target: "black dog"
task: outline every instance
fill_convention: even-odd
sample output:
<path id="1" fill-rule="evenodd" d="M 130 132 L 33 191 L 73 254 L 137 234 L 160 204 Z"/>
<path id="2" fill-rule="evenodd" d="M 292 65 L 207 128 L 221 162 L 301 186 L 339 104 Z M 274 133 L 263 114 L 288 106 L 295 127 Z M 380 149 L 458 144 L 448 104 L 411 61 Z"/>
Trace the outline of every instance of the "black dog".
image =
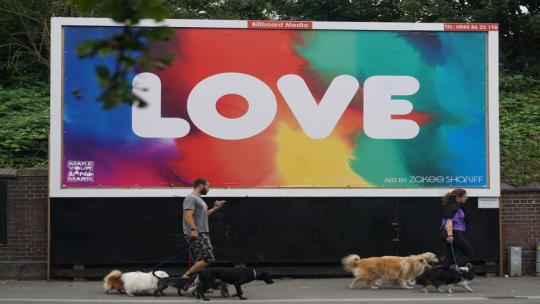
<path id="1" fill-rule="evenodd" d="M 238 296 L 241 300 L 245 300 L 248 298 L 242 297 L 243 293 L 241 287 L 241 285 L 245 284 L 254 280 L 262 280 L 271 285 L 273 282 L 269 273 L 265 272 L 258 272 L 252 268 L 245 268 L 214 269 L 205 269 L 198 272 L 198 283 L 196 291 L 198 300 L 201 298 L 206 301 L 211 300 L 204 295 L 213 284 L 216 279 L 222 280 L 220 281 L 234 285 L 236 292 L 236 294 L 232 296 Z"/>
<path id="2" fill-rule="evenodd" d="M 187 279 L 179 277 L 167 277 L 163 278 L 157 277 L 153 270 L 152 275 L 158 279 L 158 286 L 154 293 L 155 296 L 158 297 L 166 294 L 162 291 L 164 290 L 170 286 L 176 288 L 179 296 L 182 296 L 182 290 L 186 291 L 189 286 L 189 283 Z"/>
<path id="3" fill-rule="evenodd" d="M 471 263 L 466 265 L 468 266 L 458 268 L 452 267 L 436 266 L 429 270 L 427 270 L 422 274 L 416 278 L 416 284 L 423 286 L 423 291 L 428 293 L 427 286 L 434 286 L 440 293 L 445 291 L 440 287 L 444 285 L 449 285 L 448 292 L 452 294 L 452 286 L 460 286 L 471 292 L 474 291 L 467 284 L 475 278 L 474 268 Z"/>
<path id="4" fill-rule="evenodd" d="M 209 289 L 213 289 L 208 292 L 212 292 L 212 290 L 220 290 L 220 293 L 222 297 L 230 297 L 230 296 L 227 283 L 219 280 L 214 280 L 214 281 L 209 284 L 211 284 L 209 288 Z M 194 274 L 194 278 L 193 283 L 191 288 L 195 288 L 195 292 L 192 294 L 196 295 L 196 291 L 197 287 L 200 283 L 199 277 L 199 273 L 195 273 L 197 274 Z M 189 294 L 189 289 L 187 291 Z"/>

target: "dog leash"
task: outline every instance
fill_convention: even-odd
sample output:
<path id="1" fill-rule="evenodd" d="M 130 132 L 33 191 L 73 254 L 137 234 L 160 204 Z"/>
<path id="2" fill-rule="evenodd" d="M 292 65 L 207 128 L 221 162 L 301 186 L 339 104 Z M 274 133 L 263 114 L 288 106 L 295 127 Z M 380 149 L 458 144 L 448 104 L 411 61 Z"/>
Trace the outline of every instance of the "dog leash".
<path id="1" fill-rule="evenodd" d="M 457 269 L 459 269 L 459 264 L 458 266 L 454 250 L 453 243 L 449 243 L 450 245 L 452 254 L 454 261 L 455 264 Z"/>
<path id="2" fill-rule="evenodd" d="M 145 272 L 150 272 L 148 271 L 154 270 L 159 266 L 163 265 L 163 264 L 172 259 L 188 251 L 192 248 L 191 244 L 189 247 L 181 251 L 170 257 L 158 264 L 146 270 Z"/>

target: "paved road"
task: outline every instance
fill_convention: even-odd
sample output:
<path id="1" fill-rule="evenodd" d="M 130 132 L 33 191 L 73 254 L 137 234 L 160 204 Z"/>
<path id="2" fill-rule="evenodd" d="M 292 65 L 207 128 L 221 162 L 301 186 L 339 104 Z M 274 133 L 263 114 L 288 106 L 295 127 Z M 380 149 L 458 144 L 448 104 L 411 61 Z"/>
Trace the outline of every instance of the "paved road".
<path id="1" fill-rule="evenodd" d="M 249 299 L 241 303 L 376 303 L 380 304 L 389 303 L 497 303 L 540 303 L 540 277 L 500 278 L 485 278 L 481 277 L 474 281 L 471 285 L 475 292 L 467 292 L 458 287 L 453 294 L 434 292 L 425 295 L 417 286 L 415 290 L 404 290 L 394 286 L 385 287 L 378 290 L 368 290 L 363 283 L 354 289 L 348 289 L 349 279 L 283 279 L 275 280 L 275 284 L 267 285 L 260 281 L 248 283 L 244 288 L 245 296 Z M 156 298 L 152 296 L 144 296 L 132 297 L 120 294 L 106 295 L 103 291 L 101 282 L 94 281 L 86 282 L 53 281 L 49 282 L 41 281 L 0 281 L 0 304 L 7 303 L 109 303 L 188 303 L 199 302 L 194 298 L 176 296 L 175 290 L 170 288 L 165 291 L 167 296 Z M 218 293 L 208 295 L 211 299 L 210 303 L 240 303 L 234 298 L 221 298 Z M 230 287 L 231 293 L 234 288 Z"/>

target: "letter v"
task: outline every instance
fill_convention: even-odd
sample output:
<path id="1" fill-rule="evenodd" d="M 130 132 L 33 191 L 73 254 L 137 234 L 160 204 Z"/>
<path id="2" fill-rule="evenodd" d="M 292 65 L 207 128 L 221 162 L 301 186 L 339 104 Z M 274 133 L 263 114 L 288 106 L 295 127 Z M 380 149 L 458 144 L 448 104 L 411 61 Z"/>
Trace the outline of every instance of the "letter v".
<path id="1" fill-rule="evenodd" d="M 305 82 L 299 75 L 289 74 L 281 77 L 278 81 L 278 86 L 279 90 L 304 131 L 308 136 L 314 139 L 322 139 L 328 136 L 333 130 L 359 88 L 359 84 L 355 77 L 348 75 L 340 75 L 333 79 L 319 104 L 317 103 Z"/>
<path id="2" fill-rule="evenodd" d="M 136 103 L 132 107 L 132 129 L 135 134 L 141 137 L 148 138 L 178 138 L 186 136 L 190 130 L 190 126 L 188 122 L 181 118 L 161 118 L 161 82 L 158 76 L 152 73 L 145 72 L 136 75 L 132 82 L 132 91 L 147 103 L 147 107 L 139 107 Z"/>

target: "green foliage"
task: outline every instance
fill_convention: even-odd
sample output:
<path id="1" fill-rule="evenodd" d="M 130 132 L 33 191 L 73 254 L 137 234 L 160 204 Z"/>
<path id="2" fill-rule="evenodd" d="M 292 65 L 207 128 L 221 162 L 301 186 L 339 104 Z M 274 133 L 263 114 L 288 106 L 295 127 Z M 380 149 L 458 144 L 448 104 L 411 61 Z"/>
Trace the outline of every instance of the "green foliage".
<path id="1" fill-rule="evenodd" d="M 106 108 L 112 108 L 124 102 L 142 104 L 126 81 L 126 75 L 136 66 L 152 69 L 166 67 L 173 58 L 172 53 L 150 58 L 147 46 L 149 42 L 167 39 L 170 34 L 165 28 L 135 30 L 132 26 L 144 18 L 159 20 L 169 17 L 187 19 L 215 19 L 355 21 L 362 22 L 378 21 L 389 22 L 492 22 L 500 24 L 500 63 L 505 67 L 500 80 L 500 127 L 502 180 L 516 186 L 540 180 L 540 79 L 540 2 L 536 0 L 480 0 L 476 1 L 418 0 L 317 0 L 162 0 L 1 0 L 0 7 L 0 122 L 3 127 L 0 131 L 0 167 L 16 167 L 39 166 L 47 163 L 48 106 L 49 28 L 49 21 L 51 16 L 77 16 L 108 17 L 127 25 L 122 33 L 105 40 L 85 42 L 78 51 L 81 56 L 116 56 L 118 65 L 112 71 L 104 67 L 97 67 L 96 74 L 104 90 L 99 98 Z M 81 92 L 74 91 L 74 95 L 79 96 Z"/>
<path id="2" fill-rule="evenodd" d="M 252 20 L 269 19 L 273 19 L 271 9 L 271 1 L 253 0 L 238 0 L 220 1 L 198 0 L 178 0 L 176 1 L 166 1 L 165 3 L 166 7 L 170 10 L 173 18 L 186 19 L 234 19 L 241 20 L 248 19 Z"/>
<path id="3" fill-rule="evenodd" d="M 116 65 L 112 71 L 106 66 L 101 65 L 96 67 L 96 73 L 100 86 L 103 90 L 97 100 L 103 103 L 104 110 L 117 107 L 125 103 L 144 106 L 146 102 L 133 93 L 131 84 L 127 79 L 128 75 L 137 68 L 156 69 L 164 69 L 174 58 L 174 54 L 164 54 L 160 56 L 151 56 L 149 45 L 153 42 L 168 40 L 172 34 L 171 29 L 158 27 L 154 28 L 133 29 L 133 25 L 138 23 L 141 19 L 146 18 L 160 21 L 169 16 L 169 12 L 162 4 L 161 0 L 103 0 L 98 2 L 90 0 L 71 0 L 70 2 L 83 11 L 89 12 L 95 10 L 125 25 L 122 32 L 107 39 L 93 40 L 86 41 L 77 48 L 78 55 L 82 58 L 89 57 L 114 55 Z M 76 90 L 73 94 L 80 98 L 80 91 Z"/>
<path id="4" fill-rule="evenodd" d="M 71 16 L 72 12 L 68 5 L 64 1 L 44 0 L 1 0 L 0 6 L 0 85 L 9 86 L 19 86 L 22 82 L 37 81 L 47 82 L 49 70 L 50 34 L 49 25 L 51 16 Z"/>
<path id="5" fill-rule="evenodd" d="M 34 167 L 47 165 L 49 124 L 49 107 L 48 84 L 44 83 L 33 83 L 32 87 L 22 88 L 6 88 L 0 87 L 0 127 L 0 168 Z"/>
<path id="6" fill-rule="evenodd" d="M 501 167 L 502 181 L 515 185 L 521 185 L 537 181 L 540 181 L 540 81 L 536 78 L 519 74 L 502 74 L 500 81 L 500 133 Z"/>
<path id="7" fill-rule="evenodd" d="M 89 40 L 80 45 L 77 51 L 79 56 L 83 58 L 87 57 L 115 55 L 116 67 L 111 72 L 107 66 L 100 65 L 96 67 L 96 72 L 99 83 L 103 90 L 97 101 L 103 102 L 105 110 L 119 106 L 123 103 L 131 104 L 136 103 L 140 106 L 144 106 L 145 102 L 132 92 L 132 86 L 127 80 L 128 74 L 136 68 L 159 69 L 165 68 L 174 58 L 174 54 L 166 54 L 155 57 L 151 56 L 148 42 L 155 41 L 166 40 L 170 38 L 172 32 L 168 29 L 162 28 L 158 28 L 134 29 L 130 26 L 125 26 L 122 33 L 115 35 L 108 39 L 96 40 Z"/>
<path id="8" fill-rule="evenodd" d="M 147 18 L 153 19 L 159 21 L 169 17 L 169 12 L 161 0 L 102 0 L 98 1 L 92 0 L 69 0 L 68 2 L 84 12 L 96 12 L 101 15 L 112 18 L 115 21 L 123 23 L 127 25 L 133 25 L 137 23 L 142 19 Z"/>

